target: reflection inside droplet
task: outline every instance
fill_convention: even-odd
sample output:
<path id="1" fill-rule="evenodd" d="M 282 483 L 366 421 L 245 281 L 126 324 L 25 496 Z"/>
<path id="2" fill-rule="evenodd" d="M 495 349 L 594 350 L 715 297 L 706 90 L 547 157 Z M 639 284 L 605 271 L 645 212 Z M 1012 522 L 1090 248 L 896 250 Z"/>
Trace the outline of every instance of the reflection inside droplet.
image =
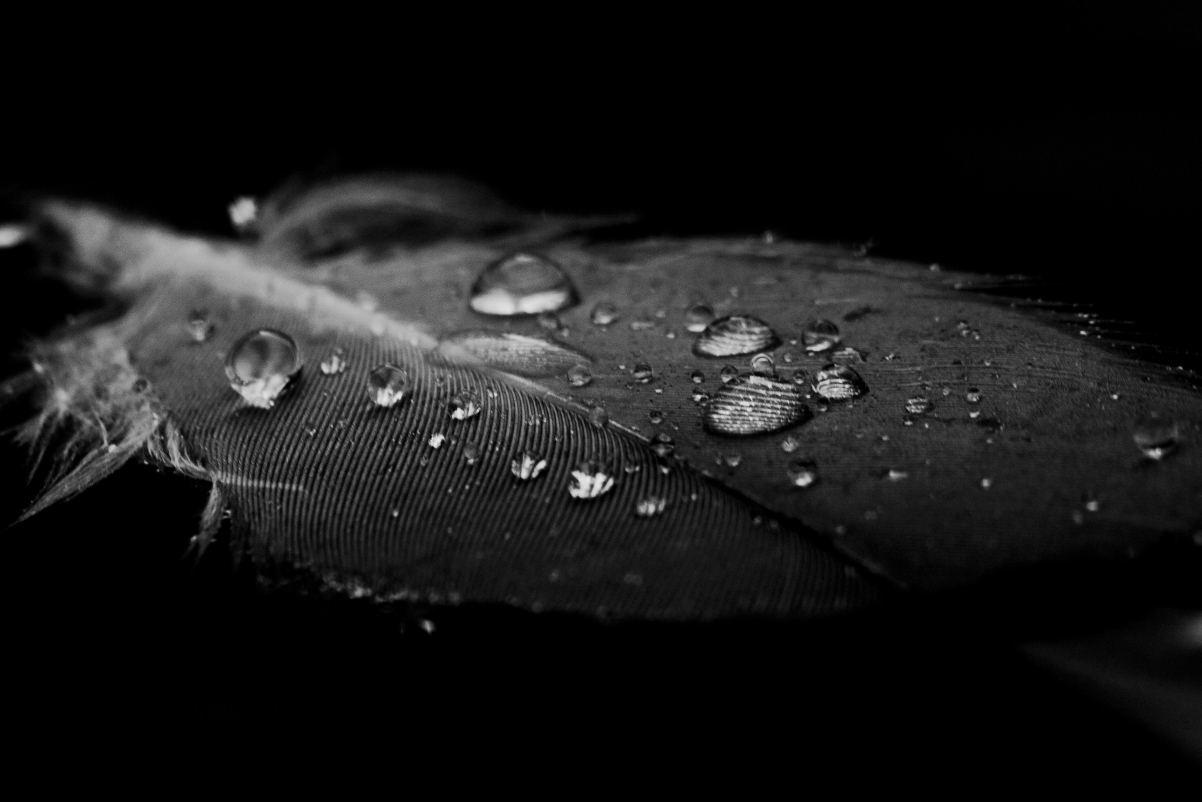
<path id="1" fill-rule="evenodd" d="M 285 333 L 271 329 L 261 329 L 249 333 L 240 338 L 231 349 L 225 363 L 225 371 L 232 387 L 250 405 L 258 408 L 269 409 L 273 407 L 277 399 L 301 369 L 301 359 L 295 342 Z"/>
<path id="2" fill-rule="evenodd" d="M 1147 458 L 1154 460 L 1160 460 L 1172 453 L 1178 446 L 1180 435 L 1179 427 L 1176 422 L 1153 413 L 1142 419 L 1137 423 L 1132 432 L 1132 436 L 1136 445 Z"/>
<path id="3" fill-rule="evenodd" d="M 384 408 L 388 408 L 398 404 L 404 400 L 409 390 L 409 384 L 407 374 L 400 368 L 394 365 L 386 363 L 375 368 L 369 372 L 367 379 L 367 391 L 372 403 Z"/>
<path id="4" fill-rule="evenodd" d="M 543 256 L 527 253 L 516 253 L 492 263 L 483 270 L 471 289 L 470 308 L 484 314 L 507 316 L 558 311 L 574 304 L 577 298 L 576 291 L 568 278 L 557 264 Z"/>

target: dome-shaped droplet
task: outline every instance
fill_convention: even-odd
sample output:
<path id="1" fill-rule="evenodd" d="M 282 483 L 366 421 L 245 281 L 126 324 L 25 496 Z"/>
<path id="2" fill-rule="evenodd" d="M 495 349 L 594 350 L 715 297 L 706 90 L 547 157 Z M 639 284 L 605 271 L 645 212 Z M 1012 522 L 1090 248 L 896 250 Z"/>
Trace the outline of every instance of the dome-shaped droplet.
<path id="1" fill-rule="evenodd" d="M 567 379 L 569 384 L 574 387 L 581 387 L 589 385 L 593 378 L 588 366 L 581 364 L 577 364 L 569 369 L 567 373 Z"/>
<path id="2" fill-rule="evenodd" d="M 532 451 L 525 451 L 511 462 L 511 471 L 514 476 L 522 480 L 528 480 L 536 478 L 547 467 L 547 461 L 542 455 Z"/>
<path id="3" fill-rule="evenodd" d="M 688 331 L 694 333 L 701 333 L 714 320 L 714 313 L 711 307 L 703 303 L 695 303 L 688 308 L 685 313 L 685 326 Z"/>
<path id="4" fill-rule="evenodd" d="M 867 385 L 856 371 L 848 366 L 829 364 L 821 369 L 814 377 L 813 390 L 822 397 L 829 400 L 842 400 L 853 399 L 867 392 Z"/>
<path id="5" fill-rule="evenodd" d="M 582 461 L 571 471 L 571 481 L 569 485 L 569 494 L 575 499 L 594 499 L 608 492 L 613 487 L 614 479 L 609 466 L 595 461 Z"/>
<path id="6" fill-rule="evenodd" d="M 693 351 L 698 355 L 708 357 L 725 357 L 751 354 L 772 349 L 780 345 L 780 340 L 773 330 L 763 320 L 747 315 L 732 315 L 712 321 L 700 334 L 694 344 Z"/>
<path id="7" fill-rule="evenodd" d="M 345 371 L 347 365 L 344 356 L 344 352 L 342 348 L 335 348 L 331 354 L 320 363 L 320 369 L 323 375 L 335 375 L 340 374 Z"/>
<path id="8" fill-rule="evenodd" d="M 428 445 L 432 448 L 437 449 L 442 446 L 446 439 L 445 435 L 441 433 L 436 433 L 429 438 Z"/>
<path id="9" fill-rule="evenodd" d="M 741 464 L 742 456 L 737 453 L 732 452 L 722 455 L 722 461 L 727 467 L 736 468 Z"/>
<path id="10" fill-rule="evenodd" d="M 816 463 L 812 460 L 797 460 L 790 463 L 787 469 L 787 475 L 790 481 L 794 486 L 802 488 L 807 488 L 812 486 L 819 480 Z"/>
<path id="11" fill-rule="evenodd" d="M 965 396 L 967 403 L 976 404 L 981 401 L 982 395 L 978 388 L 973 387 L 968 389 Z"/>
<path id="12" fill-rule="evenodd" d="M 809 419 L 810 411 L 804 403 L 800 388 L 794 384 L 756 375 L 739 378 L 719 388 L 704 411 L 703 420 L 705 429 L 715 433 L 733 435 L 748 435 L 776 431 Z"/>
<path id="13" fill-rule="evenodd" d="M 402 369 L 394 365 L 386 363 L 375 368 L 368 373 L 367 382 L 367 389 L 369 397 L 374 404 L 381 407 L 387 408 L 397 405 L 407 397 L 410 387 L 407 375 Z"/>
<path id="14" fill-rule="evenodd" d="M 691 373 L 690 377 L 693 383 L 700 384 L 704 382 L 705 378 L 704 373 L 699 370 L 695 370 Z"/>
<path id="15" fill-rule="evenodd" d="M 593 307 L 590 317 L 592 324 L 599 326 L 607 326 L 617 321 L 620 317 L 618 310 L 612 303 L 604 302 L 600 302 Z"/>
<path id="16" fill-rule="evenodd" d="M 775 363 L 773 357 L 769 354 L 763 353 L 753 357 L 750 364 L 752 372 L 758 375 L 769 377 L 775 377 Z"/>
<path id="17" fill-rule="evenodd" d="M 649 413 L 649 419 L 650 423 L 657 425 L 663 422 L 664 418 L 664 413 L 659 410 L 651 410 Z"/>
<path id="18" fill-rule="evenodd" d="M 674 439 L 666 433 L 660 432 L 653 437 L 651 443 L 652 450 L 661 458 L 666 458 L 670 456 L 674 453 Z"/>
<path id="19" fill-rule="evenodd" d="M 225 371 L 233 389 L 237 392 L 251 405 L 259 408 L 270 409 L 301 368 L 301 360 L 298 348 L 292 338 L 282 332 L 271 329 L 261 329 L 248 333 L 238 340 L 230 350 L 225 363 Z"/>
<path id="20" fill-rule="evenodd" d="M 708 393 L 699 388 L 695 388 L 691 395 L 693 401 L 700 404 L 708 402 L 710 397 Z"/>
<path id="21" fill-rule="evenodd" d="M 738 369 L 731 365 L 725 365 L 720 372 L 720 380 L 725 384 L 735 380 L 738 376 Z"/>
<path id="22" fill-rule="evenodd" d="M 904 480 L 909 476 L 908 472 L 896 469 L 889 469 L 884 473 L 884 477 L 890 481 L 897 482 Z"/>
<path id="23" fill-rule="evenodd" d="M 646 518 L 657 516 L 663 513 L 666 507 L 667 499 L 661 496 L 649 495 L 639 500 L 636 504 L 635 512 L 637 516 Z"/>
<path id="24" fill-rule="evenodd" d="M 608 414 L 605 408 L 600 406 L 594 406 L 589 411 L 589 421 L 595 426 L 602 428 L 607 426 L 609 419 Z"/>
<path id="25" fill-rule="evenodd" d="M 1180 430 L 1178 424 L 1170 419 L 1163 418 L 1156 414 L 1152 414 L 1140 420 L 1136 425 L 1132 433 L 1133 439 L 1137 446 L 1147 458 L 1155 460 L 1163 459 L 1177 449 L 1180 437 Z"/>
<path id="26" fill-rule="evenodd" d="M 480 448 L 477 444 L 469 442 L 464 445 L 462 452 L 463 457 L 469 466 L 473 466 L 480 458 L 481 453 Z"/>
<path id="27" fill-rule="evenodd" d="M 799 449 L 801 443 L 800 439 L 793 435 L 789 435 L 781 441 L 781 449 L 786 453 L 793 453 Z"/>
<path id="28" fill-rule="evenodd" d="M 934 409 L 934 405 L 928 398 L 921 396 L 916 396 L 907 400 L 905 406 L 906 412 L 913 414 L 924 414 L 928 413 Z"/>
<path id="29" fill-rule="evenodd" d="M 189 317 L 188 326 L 191 339 L 195 342 L 202 343 L 210 339 L 215 330 L 215 326 L 208 318 L 206 313 L 199 311 L 193 311 Z"/>
<path id="30" fill-rule="evenodd" d="M 817 353 L 829 350 L 838 345 L 841 339 L 837 325 L 831 321 L 822 319 L 812 321 L 804 328 L 802 336 L 803 345 L 806 351 L 812 353 Z"/>
<path id="31" fill-rule="evenodd" d="M 578 301 L 576 291 L 568 278 L 556 263 L 540 255 L 525 253 L 517 253 L 496 261 L 485 268 L 472 286 L 470 304 L 473 310 L 484 314 L 504 316 L 553 312 L 569 307 Z"/>
<path id="32" fill-rule="evenodd" d="M 632 372 L 633 378 L 639 383 L 649 383 L 653 378 L 653 371 L 650 365 L 644 362 L 639 362 L 634 365 Z"/>
<path id="33" fill-rule="evenodd" d="M 800 385 L 804 385 L 808 383 L 808 373 L 803 369 L 797 369 L 792 372 L 791 377 L 794 384 Z"/>
<path id="34" fill-rule="evenodd" d="M 471 390 L 465 390 L 454 395 L 449 401 L 448 409 L 452 419 L 462 421 L 479 414 L 482 408 L 478 394 Z"/>

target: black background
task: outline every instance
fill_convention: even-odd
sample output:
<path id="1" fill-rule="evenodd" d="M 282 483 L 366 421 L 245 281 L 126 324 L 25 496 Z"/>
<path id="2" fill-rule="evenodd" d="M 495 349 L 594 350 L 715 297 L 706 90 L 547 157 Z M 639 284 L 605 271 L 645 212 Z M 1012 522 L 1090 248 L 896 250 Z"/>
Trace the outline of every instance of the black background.
<path id="1" fill-rule="evenodd" d="M 65 30 L 10 64 L 3 183 L 11 190 L 65 193 L 109 201 L 193 231 L 226 232 L 225 206 L 236 194 L 265 192 L 292 174 L 380 168 L 456 172 L 486 182 L 517 205 L 550 211 L 643 213 L 651 229 L 684 234 L 754 234 L 769 229 L 802 239 L 872 244 L 873 253 L 971 271 L 1035 275 L 1137 319 L 1164 341 L 1195 345 L 1194 240 L 1200 208 L 1196 111 L 1200 17 L 1192 12 L 945 14 L 857 9 L 818 15 L 757 14 L 650 21 L 639 13 L 597 8 L 568 17 L 315 20 L 304 33 L 232 19 L 170 20 L 149 31 Z M 1183 598 L 1134 573 L 1091 573 L 1070 591 L 1047 579 L 1006 615 L 995 600 L 950 616 L 947 605 L 831 626 L 744 625 L 666 633 L 478 610 L 445 614 L 433 638 L 347 604 L 263 597 L 217 553 L 197 570 L 177 561 L 204 498 L 204 489 L 133 468 L 95 492 L 8 533 L 11 628 L 27 661 L 30 722 L 53 731 L 122 718 L 162 727 L 235 735 L 250 726 L 300 729 L 446 727 L 504 741 L 518 730 L 568 734 L 582 743 L 614 727 L 620 739 L 591 747 L 601 762 L 671 744 L 775 765 L 938 760 L 988 771 L 1089 776 L 1181 769 L 1163 744 L 1030 668 L 997 642 L 1049 632 L 1073 633 Z M 3 335 L 13 344 L 59 320 L 69 301 L 40 282 L 21 277 Z M 18 487 L 20 468 L 8 454 L 9 487 Z"/>

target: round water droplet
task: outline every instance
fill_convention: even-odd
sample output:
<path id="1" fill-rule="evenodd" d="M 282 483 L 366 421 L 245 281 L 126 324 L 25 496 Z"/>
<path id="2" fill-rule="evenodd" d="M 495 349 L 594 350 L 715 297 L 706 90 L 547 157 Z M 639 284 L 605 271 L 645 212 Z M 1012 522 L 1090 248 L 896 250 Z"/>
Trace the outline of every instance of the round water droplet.
<path id="1" fill-rule="evenodd" d="M 793 453 L 797 451 L 801 444 L 800 439 L 793 435 L 789 435 L 780 442 L 781 449 L 786 453 Z"/>
<path id="2" fill-rule="evenodd" d="M 885 477 L 890 481 L 897 482 L 908 478 L 908 473 L 904 471 L 893 469 L 891 469 L 886 472 Z"/>
<path id="3" fill-rule="evenodd" d="M 580 461 L 571 473 L 571 481 L 569 485 L 569 494 L 575 499 L 594 499 L 608 492 L 613 487 L 614 479 L 609 466 L 595 461 Z"/>
<path id="4" fill-rule="evenodd" d="M 803 399 L 800 388 L 793 384 L 755 375 L 739 378 L 722 386 L 713 396 L 703 415 L 703 423 L 706 430 L 720 434 L 746 435 L 776 431 L 809 419 L 811 414 Z"/>
<path id="5" fill-rule="evenodd" d="M 639 500 L 636 504 L 635 512 L 637 516 L 646 518 L 657 516 L 663 513 L 666 507 L 667 501 L 666 497 L 650 495 Z"/>
<path id="6" fill-rule="evenodd" d="M 454 395 L 449 401 L 448 410 L 452 419 L 461 421 L 475 416 L 481 412 L 480 398 L 476 392 L 469 390 L 465 390 Z"/>
<path id="7" fill-rule="evenodd" d="M 582 364 L 578 364 L 569 369 L 567 373 L 567 379 L 569 384 L 574 387 L 581 387 L 589 385 L 593 378 L 591 372 L 587 366 Z"/>
<path id="8" fill-rule="evenodd" d="M 374 404 L 381 407 L 388 408 L 396 405 L 403 401 L 409 393 L 409 383 L 407 375 L 402 369 L 394 365 L 386 363 L 375 368 L 369 372 L 367 379 L 367 389 L 369 397 Z"/>
<path id="9" fill-rule="evenodd" d="M 1178 446 L 1180 435 L 1180 429 L 1175 421 L 1161 417 L 1154 413 L 1140 420 L 1133 429 L 1132 436 L 1135 443 L 1145 457 L 1155 460 L 1160 460 L 1172 453 Z"/>
<path id="10" fill-rule="evenodd" d="M 792 461 L 787 468 L 786 473 L 791 483 L 796 487 L 805 488 L 812 487 L 819 479 L 816 463 L 812 460 L 803 460 Z"/>
<path id="11" fill-rule="evenodd" d="M 720 379 L 724 384 L 729 383 L 738 377 L 738 369 L 731 365 L 725 365 L 720 372 Z"/>
<path id="12" fill-rule="evenodd" d="M 714 313 L 711 307 L 703 303 L 696 303 L 687 308 L 685 315 L 685 325 L 688 332 L 697 333 L 703 332 L 708 325 L 714 320 Z"/>
<path id="13" fill-rule="evenodd" d="M 325 359 L 320 364 L 320 369 L 323 375 L 335 375 L 340 374 L 345 371 L 347 365 L 343 356 L 343 349 L 339 348 L 335 348 L 333 352 Z"/>
<path id="14" fill-rule="evenodd" d="M 215 327 L 204 312 L 194 312 L 190 315 L 188 323 L 189 333 L 193 342 L 202 343 L 210 339 L 215 330 Z"/>
<path id="15" fill-rule="evenodd" d="M 466 443 L 463 448 L 462 453 L 465 460 L 469 466 L 474 466 L 479 459 L 481 453 L 479 446 L 474 443 Z"/>
<path id="16" fill-rule="evenodd" d="M 484 269 L 471 288 L 470 308 L 477 312 L 490 315 L 507 316 L 559 311 L 576 303 L 577 297 L 575 289 L 568 278 L 557 264 L 543 256 L 527 253 L 517 253 L 496 261 Z"/>
<path id="17" fill-rule="evenodd" d="M 674 451 L 674 442 L 671 437 L 661 432 L 652 440 L 651 447 L 655 454 L 661 458 L 667 458 L 673 455 Z"/>
<path id="18" fill-rule="evenodd" d="M 993 481 L 992 478 L 982 478 L 980 484 L 983 489 L 989 489 L 992 485 Z"/>
<path id="19" fill-rule="evenodd" d="M 436 433 L 430 437 L 428 443 L 430 447 L 437 449 L 441 447 L 445 441 L 445 435 L 441 433 Z"/>
<path id="20" fill-rule="evenodd" d="M 705 379 L 704 373 L 699 370 L 694 370 L 690 376 L 693 383 L 698 384 L 703 383 Z"/>
<path id="21" fill-rule="evenodd" d="M 613 304 L 606 302 L 602 302 L 595 305 L 590 316 L 591 321 L 594 325 L 603 326 L 607 326 L 618 320 L 620 316 L 618 310 Z"/>
<path id="22" fill-rule="evenodd" d="M 758 375 L 769 377 L 775 377 L 775 364 L 772 356 L 766 353 L 755 356 L 751 361 L 751 368 L 752 372 Z"/>
<path id="23" fill-rule="evenodd" d="M 640 362 L 634 365 L 632 373 L 633 378 L 639 383 L 649 383 L 653 378 L 653 372 L 651 366 L 644 362 Z"/>
<path id="24" fill-rule="evenodd" d="M 978 404 L 981 400 L 981 393 L 977 388 L 973 387 L 968 390 L 965 397 L 967 402 L 971 404 Z"/>
<path id="25" fill-rule="evenodd" d="M 829 400 L 842 400 L 853 399 L 867 392 L 867 385 L 856 371 L 848 366 L 829 364 L 821 369 L 814 377 L 813 390 L 822 397 Z"/>
<path id="26" fill-rule="evenodd" d="M 727 453 L 722 456 L 722 460 L 725 465 L 731 468 L 736 468 L 742 462 L 742 455 L 735 453 Z"/>
<path id="27" fill-rule="evenodd" d="M 695 354 L 707 357 L 722 357 L 744 355 L 770 350 L 780 345 L 780 341 L 776 334 L 763 320 L 747 315 L 732 315 L 714 320 L 700 333 L 692 348 Z"/>
<path id="28" fill-rule="evenodd" d="M 905 406 L 906 412 L 913 414 L 924 414 L 928 413 L 934 409 L 934 404 L 925 397 L 917 396 L 907 400 Z"/>
<path id="29" fill-rule="evenodd" d="M 707 403 L 710 397 L 708 393 L 698 388 L 693 390 L 691 397 L 694 402 L 701 404 Z"/>
<path id="30" fill-rule="evenodd" d="M 525 451 L 511 462 L 511 473 L 520 480 L 528 480 L 536 478 L 547 467 L 547 461 L 542 455 L 531 451 Z"/>
<path id="31" fill-rule="evenodd" d="M 608 414 L 604 407 L 597 406 L 591 408 L 589 414 L 590 422 L 595 426 L 602 428 L 606 427 L 609 419 Z"/>
<path id="32" fill-rule="evenodd" d="M 225 363 L 225 371 L 233 389 L 251 405 L 259 408 L 268 409 L 273 407 L 277 399 L 301 369 L 301 358 L 295 342 L 285 333 L 271 329 L 261 329 L 248 333 L 238 340 L 230 350 Z"/>
<path id="33" fill-rule="evenodd" d="M 793 383 L 799 385 L 804 385 L 808 383 L 808 373 L 803 369 L 795 369 L 791 375 Z"/>
<path id="34" fill-rule="evenodd" d="M 649 413 L 649 419 L 651 423 L 657 425 L 663 422 L 664 418 L 664 413 L 659 410 L 651 410 Z"/>
<path id="35" fill-rule="evenodd" d="M 810 322 L 803 330 L 802 337 L 802 342 L 806 351 L 812 353 L 818 353 L 832 349 L 840 343 L 841 339 L 837 325 L 831 321 L 823 319 L 819 319 Z"/>

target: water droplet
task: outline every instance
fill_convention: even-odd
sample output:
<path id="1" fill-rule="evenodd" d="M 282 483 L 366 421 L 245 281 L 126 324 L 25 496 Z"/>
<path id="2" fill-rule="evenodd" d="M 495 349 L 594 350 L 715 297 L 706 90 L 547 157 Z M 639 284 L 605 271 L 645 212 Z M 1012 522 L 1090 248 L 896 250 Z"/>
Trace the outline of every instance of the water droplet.
<path id="1" fill-rule="evenodd" d="M 830 356 L 831 361 L 837 364 L 859 364 L 866 361 L 866 354 L 858 349 L 848 346 L 835 350 Z"/>
<path id="2" fill-rule="evenodd" d="M 608 414 L 604 407 L 597 406 L 591 408 L 589 412 L 589 418 L 591 423 L 595 426 L 602 428 L 606 427 L 609 419 Z"/>
<path id="3" fill-rule="evenodd" d="M 885 477 L 890 481 L 896 482 L 904 480 L 909 476 L 908 472 L 894 469 L 891 469 L 886 472 Z"/>
<path id="4" fill-rule="evenodd" d="M 705 330 L 705 329 L 714 318 L 714 313 L 711 307 L 703 303 L 695 303 L 689 307 L 685 312 L 685 326 L 688 331 L 694 333 L 699 333 Z"/>
<path id="5" fill-rule="evenodd" d="M 190 316 L 188 323 L 189 333 L 193 341 L 198 343 L 202 343 L 208 340 L 214 332 L 215 328 L 211 321 L 208 320 L 207 315 L 203 312 L 193 311 Z"/>
<path id="6" fill-rule="evenodd" d="M 1100 509 L 1100 501 L 1096 499 L 1088 499 L 1085 504 L 1086 510 L 1090 512 L 1098 512 Z"/>
<path id="7" fill-rule="evenodd" d="M 810 411 L 804 403 L 800 388 L 793 384 L 755 375 L 739 378 L 722 386 L 713 396 L 703 415 L 704 427 L 709 431 L 721 434 L 746 435 L 776 431 L 809 419 Z"/>
<path id="8" fill-rule="evenodd" d="M 233 227 L 240 232 L 244 232 L 253 227 L 258 215 L 257 201 L 251 196 L 241 196 L 228 206 L 227 210 Z"/>
<path id="9" fill-rule="evenodd" d="M 450 400 L 448 407 L 452 419 L 461 421 L 475 416 L 480 413 L 481 407 L 478 394 L 470 390 L 465 390 L 453 396 Z"/>
<path id="10" fill-rule="evenodd" d="M 593 461 L 581 461 L 572 471 L 572 480 L 569 486 L 569 492 L 572 497 L 578 499 L 594 499 L 608 492 L 613 487 L 614 479 L 609 466 Z"/>
<path id="11" fill-rule="evenodd" d="M 447 441 L 447 435 L 440 433 L 439 434 L 430 435 L 430 448 L 442 448 L 442 444 Z"/>
<path id="12" fill-rule="evenodd" d="M 967 402 L 971 404 L 978 404 L 981 400 L 981 393 L 977 388 L 973 387 L 968 389 L 965 397 Z"/>
<path id="13" fill-rule="evenodd" d="M 653 437 L 651 443 L 652 450 L 661 458 L 666 458 L 670 456 L 674 453 L 674 439 L 666 433 L 660 432 Z"/>
<path id="14" fill-rule="evenodd" d="M 474 443 L 466 443 L 463 448 L 462 453 L 465 460 L 470 467 L 476 464 L 480 457 L 480 447 Z"/>
<path id="15" fill-rule="evenodd" d="M 540 314 L 537 319 L 538 325 L 542 328 L 549 331 L 558 331 L 561 327 L 561 322 L 557 314 L 553 311 L 547 311 Z"/>
<path id="16" fill-rule="evenodd" d="M 643 362 L 639 362 L 634 365 L 632 372 L 633 378 L 639 383 L 645 384 L 650 382 L 653 378 L 653 371 L 649 364 Z"/>
<path id="17" fill-rule="evenodd" d="M 271 409 L 278 398 L 301 369 L 301 360 L 298 348 L 292 338 L 282 332 L 271 329 L 261 329 L 248 333 L 238 340 L 230 350 L 225 363 L 225 371 L 233 389 L 237 392 L 252 406 L 265 409 Z"/>
<path id="18" fill-rule="evenodd" d="M 761 376 L 771 377 L 775 377 L 775 364 L 773 358 L 770 354 L 763 353 L 752 358 L 751 363 L 751 368 L 754 373 Z"/>
<path id="19" fill-rule="evenodd" d="M 1175 421 L 1161 417 L 1154 413 L 1138 421 L 1132 433 L 1134 441 L 1137 446 L 1148 459 L 1160 460 L 1172 453 L 1178 446 L 1180 435 L 1179 427 Z"/>
<path id="20" fill-rule="evenodd" d="M 693 383 L 698 384 L 703 383 L 705 379 L 704 373 L 699 370 L 694 370 L 691 374 L 691 379 Z"/>
<path id="21" fill-rule="evenodd" d="M 710 397 L 708 393 L 698 388 L 693 390 L 691 397 L 693 401 L 700 404 L 708 402 Z"/>
<path id="22" fill-rule="evenodd" d="M 795 487 L 807 488 L 812 486 L 819 480 L 816 463 L 812 460 L 797 460 L 790 463 L 786 471 L 788 478 Z"/>
<path id="23" fill-rule="evenodd" d="M 747 315 L 733 315 L 714 320 L 707 325 L 694 343 L 693 352 L 699 356 L 712 357 L 722 357 L 752 354 L 773 349 L 780 345 L 780 340 L 774 331 L 763 320 Z"/>
<path id="24" fill-rule="evenodd" d="M 724 384 L 729 383 L 738 377 L 738 369 L 731 365 L 725 365 L 720 372 L 720 379 Z"/>
<path id="25" fill-rule="evenodd" d="M 906 412 L 913 414 L 924 414 L 928 413 L 934 409 L 934 404 L 926 398 L 921 396 L 916 396 L 907 400 L 905 406 Z"/>
<path id="26" fill-rule="evenodd" d="M 514 476 L 522 480 L 528 480 L 536 478 L 547 467 L 547 461 L 542 455 L 531 451 L 525 451 L 511 462 L 511 471 Z"/>
<path id="27" fill-rule="evenodd" d="M 969 418 L 974 420 L 978 418 L 981 414 L 980 410 L 973 410 L 969 412 Z"/>
<path id="28" fill-rule="evenodd" d="M 649 413 L 649 419 L 651 423 L 657 425 L 663 422 L 664 418 L 664 413 L 659 410 L 651 410 Z"/>
<path id="29" fill-rule="evenodd" d="M 409 392 L 409 383 L 407 375 L 402 369 L 390 363 L 386 363 L 375 368 L 369 372 L 367 381 L 368 395 L 372 402 L 378 406 L 387 408 L 397 405 L 405 399 Z"/>
<path id="30" fill-rule="evenodd" d="M 737 468 L 742 460 L 742 455 L 735 453 L 728 453 L 722 456 L 722 462 L 727 466 L 731 468 Z"/>
<path id="31" fill-rule="evenodd" d="M 637 516 L 647 518 L 657 516 L 664 512 L 667 502 L 666 497 L 650 495 L 639 500 L 636 504 L 635 512 Z"/>
<path id="32" fill-rule="evenodd" d="M 793 383 L 799 385 L 803 385 L 807 383 L 808 375 L 804 369 L 795 369 L 791 375 Z"/>
<path id="33" fill-rule="evenodd" d="M 832 400 L 840 400 L 853 399 L 867 392 L 867 385 L 856 371 L 848 366 L 829 364 L 821 369 L 814 377 L 813 390 L 825 399 Z"/>
<path id="34" fill-rule="evenodd" d="M 567 379 L 569 384 L 574 387 L 581 387 L 589 385 L 593 378 L 591 372 L 587 366 L 582 364 L 577 364 L 568 370 L 567 375 Z"/>
<path id="35" fill-rule="evenodd" d="M 983 489 L 989 489 L 992 485 L 993 481 L 992 478 L 982 478 L 980 484 Z"/>
<path id="36" fill-rule="evenodd" d="M 780 442 L 781 449 L 786 453 L 794 453 L 800 446 L 800 439 L 793 435 L 789 435 Z"/>
<path id="37" fill-rule="evenodd" d="M 606 302 L 602 302 L 595 305 L 591 313 L 590 318 L 594 325 L 603 326 L 608 326 L 620 318 L 617 308 L 613 304 Z"/>
<path id="38" fill-rule="evenodd" d="M 803 346 L 807 352 L 818 353 L 832 349 L 840 343 L 841 339 L 837 325 L 829 320 L 819 319 L 810 322 L 804 329 L 802 335 Z"/>
<path id="39" fill-rule="evenodd" d="M 477 312 L 490 315 L 507 316 L 559 311 L 576 303 L 577 297 L 575 289 L 568 278 L 557 264 L 543 256 L 526 253 L 515 253 L 488 265 L 481 273 L 471 288 L 470 308 Z"/>
<path id="40" fill-rule="evenodd" d="M 320 369 L 323 375 L 334 375 L 343 373 L 347 366 L 343 354 L 343 349 L 339 348 L 335 348 L 331 354 L 324 360 L 320 364 Z"/>

